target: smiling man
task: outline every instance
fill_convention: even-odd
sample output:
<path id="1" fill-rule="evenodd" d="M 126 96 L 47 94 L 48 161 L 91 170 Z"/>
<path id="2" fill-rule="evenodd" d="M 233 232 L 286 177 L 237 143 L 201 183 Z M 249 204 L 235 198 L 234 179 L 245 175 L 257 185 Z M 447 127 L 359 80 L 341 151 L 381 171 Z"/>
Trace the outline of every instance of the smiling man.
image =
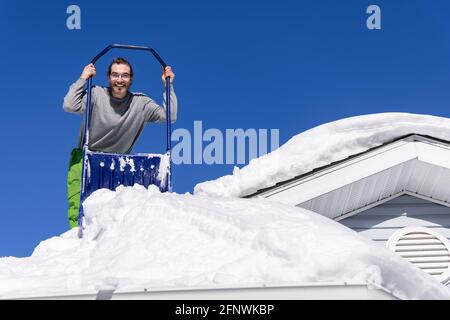
<path id="1" fill-rule="evenodd" d="M 128 90 L 132 84 L 133 78 L 133 70 L 131 64 L 123 58 L 115 58 L 109 66 L 107 75 L 109 83 L 109 87 L 92 86 L 91 103 L 91 116 L 89 132 L 89 149 L 93 151 L 116 153 L 129 153 L 147 122 L 166 123 L 166 95 L 163 91 L 163 107 L 159 106 L 156 102 L 144 94 L 132 92 Z M 68 183 L 68 198 L 69 206 L 68 213 L 70 226 L 75 228 L 78 224 L 78 214 L 80 197 L 82 169 L 82 149 L 84 142 L 84 132 L 85 124 L 84 119 L 78 137 L 78 147 L 72 150 L 69 164 Z M 96 70 L 94 64 L 89 64 L 84 69 L 79 79 L 71 85 L 64 99 L 63 107 L 65 111 L 77 114 L 83 114 L 86 109 L 86 87 L 87 79 L 96 75 Z M 177 100 L 173 86 L 175 75 L 169 65 L 163 70 L 162 79 L 165 85 L 165 78 L 169 76 L 171 89 L 170 99 L 171 109 L 171 121 L 175 123 L 177 116 Z"/>

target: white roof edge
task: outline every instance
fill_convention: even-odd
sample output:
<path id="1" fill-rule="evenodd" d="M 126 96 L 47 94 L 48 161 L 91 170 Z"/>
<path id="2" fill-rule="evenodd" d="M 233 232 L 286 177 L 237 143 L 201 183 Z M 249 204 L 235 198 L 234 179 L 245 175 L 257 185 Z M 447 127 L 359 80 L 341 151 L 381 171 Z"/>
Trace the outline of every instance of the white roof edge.
<path id="1" fill-rule="evenodd" d="M 398 140 L 413 141 L 418 141 L 430 143 L 435 144 L 439 144 L 443 146 L 448 146 L 446 147 L 450 148 L 450 141 L 443 140 L 438 138 L 417 134 L 412 134 Z"/>
<path id="2" fill-rule="evenodd" d="M 406 158 L 406 154 L 402 154 L 405 159 L 398 161 L 403 162 L 416 158 L 422 161 L 430 162 L 437 165 L 449 167 L 450 160 L 444 159 L 439 155 L 438 159 L 431 161 L 432 153 L 430 153 L 430 145 L 437 147 L 443 147 L 440 153 L 450 150 L 450 145 L 441 141 L 415 134 L 400 139 L 375 148 L 374 150 L 368 150 L 360 154 L 351 156 L 350 157 L 324 167 L 315 172 L 311 171 L 302 175 L 302 177 L 294 178 L 290 182 L 284 183 L 270 187 L 263 191 L 258 192 L 252 196 L 251 194 L 243 197 L 256 197 L 260 196 L 265 197 L 270 197 L 277 193 L 295 186 L 320 177 L 329 173 L 376 156 L 401 147 L 411 143 L 415 145 L 420 145 L 421 143 L 428 147 L 416 148 L 410 150 L 410 158 Z"/>
<path id="3" fill-rule="evenodd" d="M 283 183 L 283 181 L 281 185 L 276 185 L 267 188 L 267 190 L 257 192 L 256 196 L 261 196 L 271 194 L 290 187 L 303 182 L 314 179 L 320 176 L 327 174 L 328 172 L 337 170 L 342 167 L 350 165 L 352 163 L 357 162 L 376 155 L 383 153 L 392 149 L 397 148 L 408 143 L 409 142 L 413 142 L 414 136 L 409 136 L 402 139 L 380 146 L 376 147 L 375 150 L 368 150 L 357 155 L 352 155 L 344 159 L 339 160 L 334 163 L 331 163 L 321 168 L 316 168 L 310 171 L 305 173 L 298 177 L 292 178 L 290 182 Z M 252 194 L 247 195 L 242 197 L 252 196 Z M 315 173 L 314 170 L 318 170 Z"/>
<path id="4" fill-rule="evenodd" d="M 353 158 L 344 160 L 336 164 L 331 165 L 316 172 L 312 172 L 304 176 L 281 185 L 272 188 L 260 193 L 255 196 L 271 197 L 281 192 L 298 186 L 303 184 L 326 179 L 330 181 L 330 176 L 343 175 L 342 170 L 348 172 L 344 176 L 345 180 L 332 180 L 336 185 L 328 185 L 326 190 L 316 190 L 317 195 L 322 194 L 357 180 L 363 177 L 372 175 L 375 173 L 407 161 L 413 160 L 418 158 L 417 148 L 413 144 L 421 142 L 406 142 L 403 140 L 397 143 L 388 145 L 374 151 L 362 154 Z M 386 154 L 391 151 L 386 161 L 380 161 Z M 359 169 L 355 170 L 355 165 L 359 168 L 364 168 L 364 170 Z M 312 194 L 309 198 L 315 198 Z"/>
<path id="5" fill-rule="evenodd" d="M 383 288 L 379 287 L 369 286 L 365 283 L 327 283 L 314 283 L 299 285 L 273 286 L 259 287 L 234 287 L 212 288 L 179 289 L 125 291 L 104 290 L 102 291 L 80 292 L 75 294 L 10 297 L 9 299 L 26 300 L 240 300 L 257 300 L 261 299 L 278 300 L 390 300 L 397 299 L 397 297 Z"/>

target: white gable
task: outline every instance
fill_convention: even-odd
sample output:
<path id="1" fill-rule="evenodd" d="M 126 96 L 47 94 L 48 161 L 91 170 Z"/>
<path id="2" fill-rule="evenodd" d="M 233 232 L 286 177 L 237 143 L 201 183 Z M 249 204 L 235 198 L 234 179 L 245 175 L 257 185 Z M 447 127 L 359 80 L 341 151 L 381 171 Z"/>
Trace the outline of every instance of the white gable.
<path id="1" fill-rule="evenodd" d="M 333 219 L 338 220 L 352 215 L 404 194 L 411 194 L 446 206 L 450 206 L 450 152 L 450 148 L 447 143 L 417 135 L 413 135 L 330 166 L 259 193 L 255 195 L 272 200 L 305 208 Z"/>

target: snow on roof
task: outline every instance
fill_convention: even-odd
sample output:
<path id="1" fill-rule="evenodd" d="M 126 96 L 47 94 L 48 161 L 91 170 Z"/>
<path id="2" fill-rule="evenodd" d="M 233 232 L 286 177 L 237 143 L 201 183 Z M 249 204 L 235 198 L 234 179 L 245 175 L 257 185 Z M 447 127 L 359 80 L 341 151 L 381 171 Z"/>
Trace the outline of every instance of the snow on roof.
<path id="1" fill-rule="evenodd" d="M 30 257 L 22 258 L 6 257 L 0 259 L 0 298 L 52 295 L 104 290 L 128 290 L 148 288 L 211 288 L 251 286 L 255 287 L 316 283 L 365 283 L 376 288 L 383 288 L 397 297 L 409 299 L 431 299 L 450 298 L 449 292 L 441 284 L 393 253 L 360 236 L 344 226 L 307 210 L 260 199 L 223 198 L 162 193 L 152 185 L 148 190 L 136 184 L 134 187 L 120 187 L 115 191 L 104 189 L 95 192 L 85 201 L 85 224 L 80 238 L 78 228 L 41 242 Z"/>
<path id="2" fill-rule="evenodd" d="M 200 183 L 195 186 L 194 193 L 228 197 L 232 196 L 240 197 L 252 194 L 261 189 L 273 186 L 277 183 L 288 180 L 334 162 L 345 159 L 350 156 L 363 152 L 409 134 L 417 134 L 431 136 L 438 139 L 450 141 L 450 119 L 436 116 L 404 113 L 380 113 L 375 114 L 356 116 L 324 124 L 301 133 L 293 137 L 278 149 L 261 157 L 251 160 L 249 164 L 241 169 L 235 167 L 232 175 L 227 175 L 211 181 Z"/>

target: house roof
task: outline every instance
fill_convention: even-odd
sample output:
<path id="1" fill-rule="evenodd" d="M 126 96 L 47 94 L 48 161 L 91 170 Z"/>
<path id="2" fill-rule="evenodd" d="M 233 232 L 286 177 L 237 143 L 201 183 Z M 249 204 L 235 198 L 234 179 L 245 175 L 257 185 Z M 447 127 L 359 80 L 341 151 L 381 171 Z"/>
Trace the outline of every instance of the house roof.
<path id="1" fill-rule="evenodd" d="M 245 197 L 250 198 L 259 196 L 281 202 L 299 206 L 322 214 L 333 219 L 339 220 L 378 204 L 404 194 L 409 194 L 429 200 L 443 205 L 450 206 L 450 190 L 448 186 L 450 179 L 450 142 L 424 135 L 410 134 L 386 143 L 382 145 L 315 169 L 309 172 L 260 190 Z"/>
<path id="2" fill-rule="evenodd" d="M 344 162 L 375 150 L 382 148 L 387 145 L 394 143 L 394 142 L 409 139 L 418 140 L 420 136 L 423 139 L 427 139 L 431 140 L 445 144 L 450 145 L 450 141 L 440 139 L 425 135 L 413 134 L 408 134 L 401 137 L 393 139 L 379 146 L 373 147 L 365 151 L 355 154 L 351 155 L 344 159 L 339 160 L 323 166 L 315 168 L 308 172 L 301 174 L 289 179 L 277 183 L 271 186 L 259 189 L 255 192 L 244 196 L 241 198 L 252 198 L 272 189 L 278 187 L 288 184 L 293 181 L 296 181 L 303 178 L 311 175 L 315 173 L 337 165 Z"/>
<path id="3" fill-rule="evenodd" d="M 232 174 L 197 184 L 194 189 L 195 194 L 226 197 L 245 197 L 265 188 L 270 188 L 279 183 L 283 183 L 318 170 L 322 168 L 356 156 L 367 151 L 390 143 L 406 136 L 414 134 L 419 135 L 437 140 L 450 141 L 450 118 L 406 113 L 380 113 L 347 118 L 323 124 L 300 133 L 294 136 L 277 149 L 270 153 L 251 160 L 248 165 L 241 168 L 235 167 Z"/>

